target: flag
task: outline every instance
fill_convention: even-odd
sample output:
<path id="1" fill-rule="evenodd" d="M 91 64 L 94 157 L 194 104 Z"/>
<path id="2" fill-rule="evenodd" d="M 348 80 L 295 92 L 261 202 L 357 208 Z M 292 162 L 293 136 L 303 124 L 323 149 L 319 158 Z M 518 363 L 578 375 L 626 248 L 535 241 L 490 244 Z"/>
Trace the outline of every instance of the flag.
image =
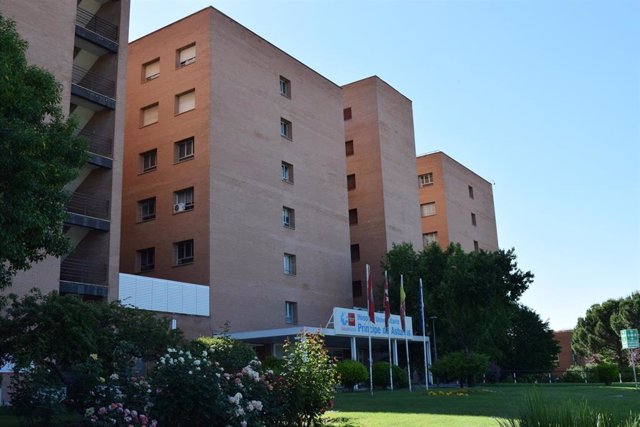
<path id="1" fill-rule="evenodd" d="M 400 317 L 402 330 L 404 331 L 406 330 L 405 325 L 406 306 L 405 302 L 406 296 L 403 285 L 403 277 L 401 276 L 400 298 Z"/>
<path id="2" fill-rule="evenodd" d="M 367 297 L 369 320 L 375 324 L 375 313 L 374 296 L 373 281 L 372 276 L 370 272 L 370 267 L 367 263 L 366 267 L 367 283 Z"/>
<path id="3" fill-rule="evenodd" d="M 384 299 L 385 321 L 385 328 L 389 328 L 390 310 L 389 293 L 388 288 L 387 273 L 385 270 L 384 292 Z"/>

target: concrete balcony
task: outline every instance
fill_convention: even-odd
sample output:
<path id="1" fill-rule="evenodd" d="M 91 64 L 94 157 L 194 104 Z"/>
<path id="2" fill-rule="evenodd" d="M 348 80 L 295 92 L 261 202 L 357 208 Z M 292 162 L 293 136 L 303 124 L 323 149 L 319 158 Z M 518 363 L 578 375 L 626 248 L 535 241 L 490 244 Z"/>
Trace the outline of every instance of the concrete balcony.
<path id="1" fill-rule="evenodd" d="M 96 166 L 111 169 L 113 164 L 112 155 L 113 143 L 113 139 L 107 136 L 100 134 L 88 129 L 84 129 L 78 134 L 89 141 L 88 154 L 88 162 Z"/>
<path id="2" fill-rule="evenodd" d="M 81 259 L 67 258 L 61 262 L 60 277 L 60 294 L 75 294 L 94 299 L 107 299 L 108 293 L 107 264 Z"/>
<path id="3" fill-rule="evenodd" d="M 119 27 L 116 25 L 104 19 L 98 17 L 83 9 L 78 7 L 77 10 L 75 32 L 76 36 L 81 40 L 76 40 L 76 44 L 83 48 L 96 51 L 89 46 L 83 46 L 82 41 L 87 41 L 105 50 L 116 54 L 118 50 L 118 37 Z"/>
<path id="4" fill-rule="evenodd" d="M 65 223 L 67 225 L 73 225 L 103 231 L 110 231 L 110 222 L 109 218 L 110 210 L 110 205 L 109 200 L 100 199 L 84 193 L 75 192 L 67 205 L 67 210 L 69 214 Z"/>
<path id="5" fill-rule="evenodd" d="M 100 108 L 115 109 L 115 81 L 108 78 L 98 73 L 92 72 L 74 64 L 72 74 L 72 81 L 71 92 L 72 96 L 79 98 Z M 86 102 L 78 101 L 74 102 L 92 108 Z"/>

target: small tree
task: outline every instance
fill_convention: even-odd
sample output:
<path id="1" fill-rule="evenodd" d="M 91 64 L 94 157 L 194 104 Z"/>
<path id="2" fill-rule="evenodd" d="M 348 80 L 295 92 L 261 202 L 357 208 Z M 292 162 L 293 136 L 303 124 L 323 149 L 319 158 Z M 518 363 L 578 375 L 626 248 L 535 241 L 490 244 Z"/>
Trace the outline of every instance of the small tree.
<path id="1" fill-rule="evenodd" d="M 472 386 L 475 382 L 475 377 L 484 373 L 488 367 L 489 357 L 486 355 L 478 353 L 471 353 L 466 355 L 462 352 L 452 352 L 441 358 L 432 365 L 432 372 L 437 376 L 441 378 L 454 379 L 459 381 L 460 387 L 463 387 L 466 382 L 468 386 Z"/>
<path id="2" fill-rule="evenodd" d="M 350 390 L 353 390 L 354 386 L 358 383 L 369 380 L 369 374 L 367 368 L 361 363 L 355 360 L 347 360 L 349 359 L 340 361 L 337 365 L 337 371 L 340 377 L 341 383 Z"/>
<path id="3" fill-rule="evenodd" d="M 18 36 L 14 22 L 0 16 L 0 153 L 0 257 L 0 290 L 11 283 L 11 277 L 21 270 L 28 270 L 31 264 L 43 260 L 47 255 L 62 256 L 68 249 L 68 242 L 63 231 L 63 222 L 67 216 L 66 205 L 69 195 L 64 189 L 65 185 L 77 176 L 79 169 L 86 159 L 86 143 L 73 135 L 76 125 L 73 120 L 66 120 L 60 107 L 61 87 L 50 73 L 40 68 L 28 65 L 25 56 L 27 43 Z"/>

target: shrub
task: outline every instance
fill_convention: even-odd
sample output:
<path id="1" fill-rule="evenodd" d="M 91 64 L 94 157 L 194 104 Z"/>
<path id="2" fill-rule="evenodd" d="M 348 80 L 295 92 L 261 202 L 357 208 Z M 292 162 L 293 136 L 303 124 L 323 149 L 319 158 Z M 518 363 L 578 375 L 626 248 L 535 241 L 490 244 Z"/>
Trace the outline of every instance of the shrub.
<path id="1" fill-rule="evenodd" d="M 432 371 L 437 377 L 453 380 L 458 380 L 461 388 L 466 383 L 470 386 L 474 384 L 476 376 L 482 375 L 487 369 L 489 360 L 489 356 L 479 353 L 470 352 L 467 356 L 462 352 L 453 352 L 446 355 L 432 365 Z"/>
<path id="2" fill-rule="evenodd" d="M 378 362 L 373 365 L 373 382 L 374 386 L 383 388 L 390 387 L 389 364 L 388 362 Z M 392 370 L 394 390 L 395 389 L 403 388 L 408 386 L 408 378 L 405 370 L 396 365 L 392 365 Z"/>
<path id="3" fill-rule="evenodd" d="M 279 374 L 282 372 L 284 365 L 284 360 L 275 356 L 267 356 L 263 362 L 262 361 L 262 366 L 264 370 L 272 370 L 275 374 Z"/>
<path id="4" fill-rule="evenodd" d="M 584 375 L 585 371 L 583 367 L 577 365 L 573 365 L 566 370 L 562 378 L 562 382 L 573 383 L 579 383 L 584 382 Z"/>
<path id="5" fill-rule="evenodd" d="M 336 368 L 342 384 L 349 389 L 352 390 L 355 385 L 361 382 L 369 380 L 369 373 L 367 368 L 361 363 L 355 360 L 342 360 L 337 364 Z"/>
<path id="6" fill-rule="evenodd" d="M 194 352 L 199 354 L 203 350 L 207 350 L 213 360 L 218 361 L 226 372 L 237 372 L 249 364 L 252 360 L 256 358 L 256 353 L 250 346 L 243 342 L 234 340 L 227 336 L 222 336 L 218 337 L 201 337 L 195 340 L 194 345 Z"/>
<path id="7" fill-rule="evenodd" d="M 62 382 L 50 369 L 38 366 L 25 370 L 12 376 L 11 382 L 13 390 L 11 397 L 14 411 L 19 417 L 24 417 L 27 425 L 55 425 L 59 423 L 59 417 L 66 412 L 62 403 L 66 396 Z"/>
<path id="8" fill-rule="evenodd" d="M 604 362 L 602 362 L 589 368 L 593 376 L 593 381 L 598 382 L 602 382 L 606 385 L 611 385 L 612 381 L 617 381 L 619 378 L 619 370 L 617 365 Z"/>

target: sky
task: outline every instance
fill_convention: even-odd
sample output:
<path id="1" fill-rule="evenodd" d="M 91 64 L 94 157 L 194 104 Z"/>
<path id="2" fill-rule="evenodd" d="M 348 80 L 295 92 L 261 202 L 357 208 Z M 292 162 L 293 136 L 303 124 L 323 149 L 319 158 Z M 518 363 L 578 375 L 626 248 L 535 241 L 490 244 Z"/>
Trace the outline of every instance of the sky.
<path id="1" fill-rule="evenodd" d="M 520 301 L 537 311 L 553 330 L 571 329 L 591 305 L 640 291 L 640 1 L 546 0 L 378 0 L 217 0 L 131 0 L 130 41 L 211 5 L 339 85 L 377 75 L 412 100 L 417 154 L 441 150 L 493 183 L 499 243 L 502 249 L 515 248 L 519 268 L 535 273 L 535 281 Z"/>

